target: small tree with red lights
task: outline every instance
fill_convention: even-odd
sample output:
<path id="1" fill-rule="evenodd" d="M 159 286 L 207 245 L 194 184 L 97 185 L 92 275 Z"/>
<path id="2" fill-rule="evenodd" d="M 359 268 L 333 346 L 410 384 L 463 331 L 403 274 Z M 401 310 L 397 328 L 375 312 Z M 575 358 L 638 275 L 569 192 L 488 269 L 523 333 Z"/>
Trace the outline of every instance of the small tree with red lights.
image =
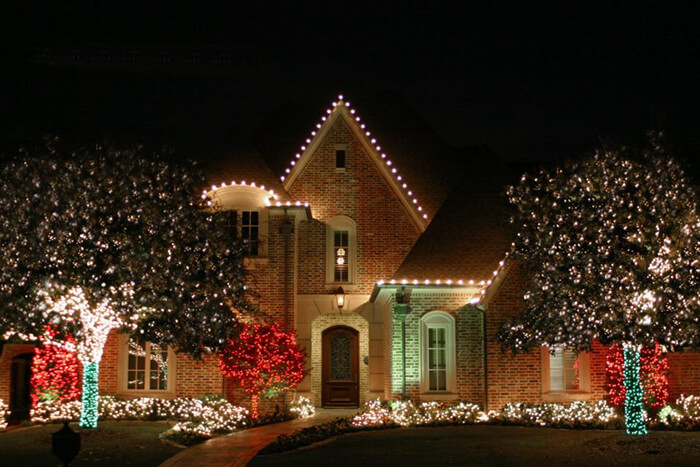
<path id="1" fill-rule="evenodd" d="M 41 401 L 55 400 L 63 402 L 79 400 L 81 395 L 81 378 L 80 363 L 75 353 L 62 346 L 47 341 L 43 345 L 36 348 L 32 364 L 31 386 L 32 390 L 31 397 L 34 408 Z"/>
<path id="2" fill-rule="evenodd" d="M 669 397 L 668 362 L 658 343 L 653 346 L 642 346 L 640 353 L 640 379 L 643 392 L 643 403 L 646 408 L 657 411 L 665 406 Z M 624 383 L 624 359 L 622 346 L 615 344 L 610 347 L 606 360 L 606 372 L 608 391 L 608 399 L 611 404 L 618 407 L 624 407 L 626 391 Z"/>
<path id="3" fill-rule="evenodd" d="M 245 326 L 237 337 L 228 340 L 227 344 L 219 354 L 219 365 L 223 374 L 241 386 L 243 390 L 251 396 L 251 418 L 258 418 L 258 407 L 260 397 L 273 398 L 292 388 L 304 378 L 304 352 L 297 346 L 295 333 L 282 331 L 278 325 L 253 324 Z"/>

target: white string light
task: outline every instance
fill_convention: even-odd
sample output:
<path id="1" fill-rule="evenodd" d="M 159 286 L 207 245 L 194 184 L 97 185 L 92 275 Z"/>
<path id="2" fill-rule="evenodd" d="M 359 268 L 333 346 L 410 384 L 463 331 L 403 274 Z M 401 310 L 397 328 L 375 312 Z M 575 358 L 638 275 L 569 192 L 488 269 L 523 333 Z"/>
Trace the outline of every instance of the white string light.
<path id="1" fill-rule="evenodd" d="M 350 108 L 350 102 L 345 102 L 341 93 L 338 97 L 338 102 L 332 102 L 332 109 L 326 109 L 325 113 L 330 116 L 334 113 L 340 111 L 344 108 L 348 110 L 350 114 L 354 116 L 354 120 L 364 132 L 365 141 L 374 148 L 382 160 L 387 158 L 386 154 L 381 152 L 382 148 L 375 137 L 371 137 L 372 133 L 367 129 L 364 123 L 360 124 L 361 117 L 356 114 L 356 110 Z M 401 183 L 403 178 L 395 167 L 391 168 L 392 164 L 392 160 L 386 160 L 386 164 L 389 172 L 393 175 L 398 183 L 406 192 L 408 201 L 414 205 L 422 219 L 427 220 L 428 216 L 423 207 L 419 202 L 417 198 L 412 198 L 412 193 L 405 182 Z M 302 154 L 309 147 L 318 135 L 318 131 L 312 131 L 309 138 L 305 138 L 305 144 L 301 145 L 300 147 Z M 280 179 L 283 183 L 289 177 L 297 166 L 296 162 L 293 158 L 289 167 L 285 169 L 286 175 L 281 176 Z M 328 116 L 321 116 L 321 122 L 315 125 L 315 129 L 321 129 L 324 123 L 328 121 Z M 294 158 L 299 159 L 302 155 L 298 152 Z"/>

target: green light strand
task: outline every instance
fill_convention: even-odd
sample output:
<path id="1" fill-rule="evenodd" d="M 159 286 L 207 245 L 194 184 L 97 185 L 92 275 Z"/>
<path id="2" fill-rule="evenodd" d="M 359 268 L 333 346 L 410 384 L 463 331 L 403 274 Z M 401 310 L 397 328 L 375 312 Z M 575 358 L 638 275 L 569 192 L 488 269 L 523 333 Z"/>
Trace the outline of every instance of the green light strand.
<path id="1" fill-rule="evenodd" d="M 96 428 L 98 419 L 98 400 L 99 390 L 98 386 L 99 362 L 93 362 L 83 361 L 83 373 L 82 406 L 79 424 L 80 428 Z"/>
<path id="2" fill-rule="evenodd" d="M 625 401 L 625 422 L 627 435 L 646 435 L 647 431 L 644 419 L 643 406 L 643 391 L 640 380 L 640 353 L 636 348 L 630 347 L 624 347 L 624 382 L 626 394 Z"/>

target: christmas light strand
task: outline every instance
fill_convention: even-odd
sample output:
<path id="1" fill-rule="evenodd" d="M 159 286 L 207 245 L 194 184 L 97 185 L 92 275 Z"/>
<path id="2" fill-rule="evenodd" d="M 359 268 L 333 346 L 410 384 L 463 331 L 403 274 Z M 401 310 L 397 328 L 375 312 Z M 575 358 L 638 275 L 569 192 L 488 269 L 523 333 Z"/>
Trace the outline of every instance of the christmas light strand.
<path id="1" fill-rule="evenodd" d="M 305 138 L 305 143 L 300 146 L 299 152 L 295 154 L 295 158 L 291 160 L 289 167 L 285 169 L 285 174 L 279 178 L 283 183 L 290 177 L 297 166 L 297 163 L 302 156 L 315 141 L 324 125 L 327 123 L 336 112 L 346 111 L 350 114 L 348 118 L 354 121 L 359 127 L 362 132 L 366 143 L 368 144 L 375 150 L 380 163 L 386 166 L 387 170 L 391 173 L 397 183 L 403 190 L 404 196 L 417 212 L 422 219 L 427 220 L 428 216 L 415 194 L 405 181 L 403 176 L 399 174 L 398 170 L 393 162 L 382 149 L 377 140 L 366 127 L 361 118 L 357 113 L 355 109 L 350 107 L 350 102 L 345 100 L 343 95 L 338 95 L 338 100 L 332 103 L 332 108 L 326 109 L 325 114 L 321 117 L 320 122 L 316 124 L 316 129 L 311 131 L 309 137 Z"/>

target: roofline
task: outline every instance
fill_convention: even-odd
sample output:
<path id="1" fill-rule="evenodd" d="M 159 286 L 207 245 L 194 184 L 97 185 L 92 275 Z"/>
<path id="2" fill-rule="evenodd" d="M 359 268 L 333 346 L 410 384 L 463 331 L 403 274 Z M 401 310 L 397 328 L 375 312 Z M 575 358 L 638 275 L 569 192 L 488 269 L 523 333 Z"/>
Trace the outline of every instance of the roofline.
<path id="1" fill-rule="evenodd" d="M 370 303 L 374 302 L 382 290 L 406 288 L 417 289 L 449 289 L 455 291 L 463 290 L 462 291 L 474 294 L 470 303 L 477 303 L 481 300 L 474 301 L 475 298 L 480 300 L 482 287 L 477 285 L 441 284 L 417 284 L 409 283 L 405 284 L 397 283 L 394 284 L 386 283 L 381 284 L 377 283 L 374 287 L 369 298 Z"/>
<path id="2" fill-rule="evenodd" d="M 359 116 L 353 117 L 349 114 L 356 112 L 349 110 L 349 104 L 344 101 L 342 96 L 338 96 L 340 101 L 333 103 L 333 108 L 327 110 L 328 117 L 322 117 L 322 123 L 317 124 L 318 132 L 313 131 L 310 138 L 306 139 L 307 145 L 301 145 L 301 153 L 296 154 L 291 167 L 285 168 L 286 175 L 281 177 L 284 190 L 288 192 L 299 176 L 322 141 L 338 118 L 343 118 L 353 134 L 361 144 L 404 207 L 409 216 L 421 233 L 425 231 L 429 222 L 427 213 L 423 212 L 423 207 L 418 203 L 416 198 L 409 197 L 405 181 L 401 186 L 399 182 L 402 178 L 396 171 L 395 167 L 390 169 L 391 161 L 387 159 L 386 165 L 381 161 L 386 158 L 386 154 L 380 153 L 381 146 L 375 146 L 376 139 L 370 140 L 370 132 L 363 130 L 364 124 L 359 124 Z"/>

